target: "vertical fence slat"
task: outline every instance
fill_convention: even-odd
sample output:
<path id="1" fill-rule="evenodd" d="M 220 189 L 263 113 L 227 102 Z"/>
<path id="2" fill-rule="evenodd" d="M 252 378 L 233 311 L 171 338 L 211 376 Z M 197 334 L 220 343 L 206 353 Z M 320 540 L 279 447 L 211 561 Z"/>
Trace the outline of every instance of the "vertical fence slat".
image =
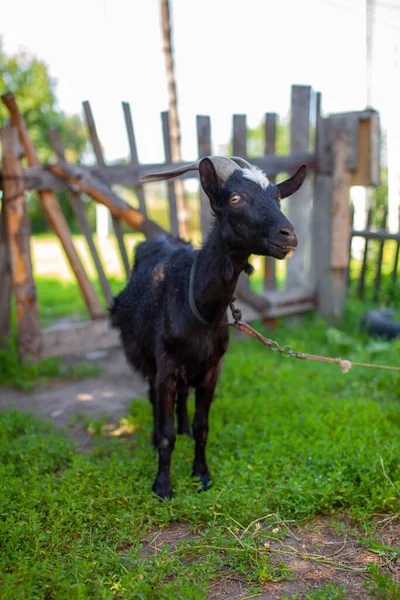
<path id="1" fill-rule="evenodd" d="M 40 358 L 42 346 L 42 337 L 40 325 L 36 289 L 33 274 L 30 247 L 30 221 L 28 216 L 24 192 L 23 170 L 17 156 L 18 137 L 17 130 L 12 127 L 1 130 L 1 138 L 3 158 L 4 192 L 3 200 L 6 215 L 12 279 L 16 302 L 18 351 L 21 359 L 30 359 L 35 361 Z"/>
<path id="2" fill-rule="evenodd" d="M 169 205 L 170 217 L 170 230 L 173 236 L 179 236 L 179 227 L 176 196 L 174 183 L 167 183 L 167 193 Z M 172 161 L 169 115 L 168 111 L 161 112 L 162 123 L 163 139 L 165 158 L 166 163 Z"/>
<path id="3" fill-rule="evenodd" d="M 357 289 L 357 295 L 361 300 L 364 296 L 365 286 L 365 282 L 367 267 L 368 255 L 369 241 L 366 237 L 365 239 L 363 257 L 362 265 L 360 273 L 360 276 Z M 370 230 L 372 221 L 372 209 L 370 208 L 367 214 L 367 219 L 366 230 Z"/>
<path id="4" fill-rule="evenodd" d="M 196 118 L 196 123 L 198 146 L 198 155 L 200 159 L 211 155 L 211 124 L 209 116 L 197 115 Z M 209 199 L 200 185 L 200 222 L 202 237 L 204 241 L 210 227 L 211 219 L 211 215 Z"/>
<path id="5" fill-rule="evenodd" d="M 94 263 L 96 267 L 103 293 L 108 305 L 111 304 L 113 297 L 110 285 L 103 268 L 101 260 L 93 240 L 91 229 L 84 209 L 83 203 L 78 193 L 69 190 L 69 199 L 73 210 L 79 224 L 81 230 L 85 238 L 92 256 Z M 57 132 L 54 130 L 49 130 L 49 137 L 53 148 L 57 156 L 60 161 L 65 161 L 65 155 L 63 146 Z"/>
<path id="6" fill-rule="evenodd" d="M 239 114 L 235 114 L 233 117 L 233 155 L 245 158 L 247 157 L 247 136 L 246 115 Z"/>
<path id="7" fill-rule="evenodd" d="M 1 284 L 0 303 L 0 348 L 2 344 L 2 338 L 8 337 L 11 332 L 11 292 L 12 288 L 11 271 L 11 261 L 9 251 L 8 232 L 4 197 L 4 193 L 0 217 L 0 280 Z"/>
<path id="8" fill-rule="evenodd" d="M 272 154 L 276 154 L 277 117 L 276 113 L 266 113 L 265 118 L 265 134 L 264 155 Z M 275 259 L 271 257 L 265 257 L 264 262 L 264 266 L 263 289 L 266 291 L 276 289 L 276 280 Z M 275 183 L 275 176 L 269 176 L 270 182 Z"/>
<path id="9" fill-rule="evenodd" d="M 347 285 L 349 288 L 351 281 L 351 267 L 352 245 L 352 235 L 350 235 L 349 240 L 349 248 L 348 252 L 349 256 L 348 270 L 347 281 Z M 351 206 L 351 213 L 350 222 L 351 232 L 354 228 L 354 224 L 355 208 L 353 203 Z"/>
<path id="10" fill-rule="evenodd" d="M 84 101 L 83 105 L 85 116 L 94 153 L 98 164 L 101 165 L 105 165 L 105 163 L 102 149 L 98 135 L 94 119 L 90 104 L 88 101 Z M 124 236 L 122 226 L 120 222 L 116 217 L 112 216 L 112 220 L 114 231 L 116 236 L 120 254 L 127 278 L 130 276 L 130 268 L 129 261 L 124 241 Z"/>
<path id="11" fill-rule="evenodd" d="M 383 238 L 379 243 L 379 249 L 377 261 L 377 267 L 375 279 L 374 284 L 374 291 L 373 300 L 377 301 L 378 298 L 380 285 L 381 281 L 382 267 L 385 239 Z M 385 207 L 381 222 L 381 229 L 386 230 L 388 209 Z"/>
<path id="12" fill-rule="evenodd" d="M 135 137 L 133 123 L 130 106 L 128 102 L 122 102 L 122 104 L 127 132 L 130 151 L 131 163 L 135 165 L 139 164 Z M 138 196 L 139 202 L 139 208 L 142 213 L 147 217 L 147 210 L 144 193 L 143 186 L 138 184 L 135 189 Z"/>
<path id="13" fill-rule="evenodd" d="M 299 239 L 299 246 L 287 265 L 287 277 L 286 284 L 287 288 L 302 288 L 307 280 L 307 256 L 309 252 L 310 224 L 310 208 L 311 186 L 308 178 L 297 193 L 294 200 L 289 199 L 288 212 L 289 219 L 295 228 Z M 290 136 L 290 148 L 292 153 L 308 152 L 310 145 L 310 116 L 311 86 L 292 86 L 291 111 Z"/>
<path id="14" fill-rule="evenodd" d="M 391 276 L 392 282 L 395 283 L 397 279 L 397 274 L 398 266 L 400 251 L 400 242 L 398 242 L 396 248 L 395 256 L 394 261 L 393 268 Z M 400 231 L 400 212 L 399 210 L 398 227 L 398 231 Z"/>

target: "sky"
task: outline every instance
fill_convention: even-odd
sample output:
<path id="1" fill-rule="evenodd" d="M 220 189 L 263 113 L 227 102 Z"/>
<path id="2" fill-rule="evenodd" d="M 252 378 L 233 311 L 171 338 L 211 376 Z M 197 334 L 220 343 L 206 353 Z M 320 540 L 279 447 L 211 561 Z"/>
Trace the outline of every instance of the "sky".
<path id="1" fill-rule="evenodd" d="M 258 126 L 267 110 L 287 118 L 290 104 L 290 88 L 292 84 L 305 84 L 322 93 L 324 113 L 365 109 L 367 101 L 366 92 L 365 0 L 171 0 L 179 110 L 182 130 L 182 151 L 184 160 L 196 158 L 195 114 L 211 115 L 213 148 L 215 154 L 229 139 L 233 113 L 247 113 L 249 126 Z M 82 113 L 81 101 L 90 100 L 107 161 L 129 156 L 121 100 L 131 104 L 140 162 L 157 162 L 163 160 L 160 112 L 168 108 L 167 90 L 159 11 L 159 0 L 70 0 L 66 3 L 55 0 L 4 0 L 0 28 L 6 52 L 12 53 L 24 48 L 44 61 L 57 82 L 56 92 L 60 107 L 68 113 Z M 372 105 L 380 111 L 384 126 L 393 123 L 400 106 L 400 80 L 395 47 L 400 36 L 400 0 L 377 0 L 374 25 Z"/>

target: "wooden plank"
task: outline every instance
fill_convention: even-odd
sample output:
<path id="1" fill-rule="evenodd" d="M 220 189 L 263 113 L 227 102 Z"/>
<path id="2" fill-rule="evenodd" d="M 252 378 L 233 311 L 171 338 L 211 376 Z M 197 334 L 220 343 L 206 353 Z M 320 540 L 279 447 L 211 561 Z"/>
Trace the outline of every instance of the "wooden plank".
<path id="1" fill-rule="evenodd" d="M 125 164 L 84 166 L 80 167 L 90 175 L 100 179 L 110 187 L 114 185 L 131 186 L 140 185 L 140 176 L 147 174 L 154 173 L 186 165 L 193 161 L 184 161 L 177 163 L 166 162 L 162 163 L 153 163 L 136 165 L 132 164 Z M 319 167 L 315 155 L 308 152 L 302 153 L 293 153 L 287 156 L 274 155 L 252 158 L 250 162 L 260 168 L 270 176 L 283 172 L 293 173 L 301 164 L 306 164 L 311 171 Z M 67 189 L 66 184 L 55 177 L 42 165 L 38 165 L 24 170 L 25 189 L 52 190 Z M 188 179 L 196 177 L 196 172 L 182 174 L 181 179 Z M 330 173 L 332 169 L 326 165 L 325 172 Z M 0 174 L 0 189 L 1 187 L 1 172 Z"/>
<path id="2" fill-rule="evenodd" d="M 179 236 L 179 227 L 177 203 L 174 182 L 167 182 L 167 193 L 170 215 L 170 232 L 175 236 Z M 163 140 L 165 157 L 166 162 L 172 164 L 170 133 L 169 118 L 169 113 L 165 111 L 161 113 L 162 123 Z"/>
<path id="3" fill-rule="evenodd" d="M 357 294 L 360 299 L 364 297 L 365 284 L 365 280 L 367 268 L 368 256 L 369 237 L 366 235 L 362 235 L 365 239 L 363 258 L 363 260 L 359 279 L 357 289 Z M 369 208 L 367 216 L 367 221 L 366 230 L 362 233 L 368 233 L 371 226 L 372 220 L 372 208 Z M 357 232 L 353 232 L 354 238 L 357 234 Z"/>
<path id="4" fill-rule="evenodd" d="M 30 247 L 30 223 L 27 211 L 22 180 L 23 170 L 17 156 L 18 138 L 17 130 L 13 127 L 9 127 L 0 131 L 1 138 L 4 180 L 4 195 L 3 199 L 7 224 L 9 251 L 11 259 L 11 273 L 16 303 L 18 352 L 21 360 L 37 361 L 41 355 L 42 342 L 36 290 L 33 274 Z"/>
<path id="5" fill-rule="evenodd" d="M 108 207 L 110 211 L 116 218 L 124 220 L 132 229 L 142 232 L 146 238 L 164 234 L 166 233 L 164 229 L 154 222 L 149 219 L 142 213 L 133 208 L 127 203 L 113 192 L 106 184 L 90 175 L 79 166 L 64 162 L 46 166 L 53 173 L 64 180 L 73 191 L 85 193 L 98 202 Z"/>
<path id="6" fill-rule="evenodd" d="M 86 273 L 74 246 L 68 225 L 62 212 L 56 197 L 53 192 L 48 189 L 42 189 L 39 193 L 40 201 L 45 215 L 53 230 L 59 238 L 76 278 L 90 315 L 93 318 L 98 318 L 104 316 L 104 312 L 98 299 L 95 291 Z M 10 113 L 12 124 L 17 128 L 20 141 L 24 149 L 27 160 L 30 166 L 39 166 L 40 162 L 34 146 L 29 134 L 24 120 L 19 110 L 14 97 L 12 93 L 7 93 L 2 96 L 3 101 Z"/>
<path id="7" fill-rule="evenodd" d="M 109 282 L 104 271 L 102 263 L 96 247 L 94 243 L 90 227 L 84 208 L 83 203 L 79 195 L 75 192 L 71 190 L 69 192 L 69 198 L 72 207 L 93 259 L 99 278 L 100 284 L 102 288 L 104 296 L 108 305 L 112 302 L 113 296 Z M 53 148 L 57 156 L 60 161 L 65 161 L 65 155 L 63 146 L 57 132 L 52 128 L 49 132 L 49 137 Z"/>
<path id="8" fill-rule="evenodd" d="M 316 173 L 314 183 L 313 196 L 315 200 L 312 213 L 311 232 L 311 251 L 312 263 L 311 276 L 310 280 L 316 291 L 318 313 L 331 318 L 332 310 L 331 302 L 332 298 L 332 283 L 330 273 L 331 223 L 331 203 L 333 182 L 331 176 L 323 173 Z"/>
<path id="9" fill-rule="evenodd" d="M 94 321 L 89 321 L 77 323 L 65 323 L 62 325 L 58 325 L 42 330 L 43 340 L 43 356 L 48 357 L 78 354 L 95 350 L 97 351 L 120 346 L 120 339 L 118 331 L 110 327 L 109 319 L 101 319 Z"/>
<path id="10" fill-rule="evenodd" d="M 374 301 L 378 300 L 380 286 L 381 282 L 381 278 L 383 257 L 385 238 L 379 242 L 379 249 L 377 261 L 377 267 L 376 274 L 374 282 L 374 293 L 373 297 Z M 388 210 L 385 206 L 381 224 L 381 228 L 384 232 L 387 226 L 387 218 Z"/>
<path id="11" fill-rule="evenodd" d="M 331 231 L 332 231 L 331 264 L 332 269 L 342 269 L 347 270 L 349 264 L 350 256 L 349 252 L 351 232 L 351 214 L 349 198 L 350 182 L 350 175 L 347 168 L 349 148 L 349 141 L 344 132 L 338 129 L 333 149 L 334 165 L 333 185 Z"/>
<path id="12" fill-rule="evenodd" d="M 247 134 L 246 115 L 242 114 L 234 114 L 233 117 L 233 156 L 238 156 L 243 158 L 247 158 Z"/>
<path id="13" fill-rule="evenodd" d="M 122 104 L 127 132 L 130 151 L 131 164 L 138 165 L 139 163 L 138 157 L 135 137 L 132 117 L 129 103 L 122 102 Z M 141 185 L 134 186 L 135 190 L 139 200 L 139 208 L 142 213 L 147 217 L 147 208 L 144 193 L 143 186 Z"/>
<path id="14" fill-rule="evenodd" d="M 0 216 L 0 287 L 1 291 L 0 296 L 0 347 L 7 343 L 7 339 L 11 332 L 11 294 L 12 290 L 11 267 L 11 260 L 9 251 L 8 231 L 4 199 L 3 201 Z"/>
<path id="15" fill-rule="evenodd" d="M 264 154 L 276 154 L 277 113 L 266 113 L 265 118 L 265 135 Z M 276 278 L 275 259 L 271 257 L 265 257 L 264 262 L 263 287 L 264 291 L 276 289 Z M 275 176 L 268 175 L 270 182 L 275 184 Z"/>
<path id="16" fill-rule="evenodd" d="M 84 101 L 83 105 L 85 116 L 94 153 L 98 164 L 104 167 L 105 163 L 102 149 L 90 104 L 88 101 Z M 112 214 L 112 221 L 114 232 L 116 236 L 118 246 L 120 255 L 127 278 L 130 276 L 130 266 L 124 241 L 124 235 L 121 223 L 117 217 Z"/>
<path id="17" fill-rule="evenodd" d="M 211 126 L 210 117 L 208 116 L 196 115 L 196 121 L 198 154 L 199 158 L 203 158 L 212 155 L 211 146 Z M 202 237 L 204 240 L 210 228 L 212 220 L 211 217 L 211 212 L 209 199 L 200 185 L 200 222 Z"/>
<path id="18" fill-rule="evenodd" d="M 301 287 L 309 277 L 310 269 L 309 259 L 310 249 L 311 207 L 311 189 L 310 178 L 308 177 L 294 198 L 289 199 L 288 208 L 288 218 L 295 228 L 298 236 L 299 244 L 294 255 L 287 264 L 286 287 Z M 290 135 L 291 139 L 291 153 L 309 152 L 310 144 L 310 113 L 311 91 L 310 86 L 292 86 L 291 113 Z"/>

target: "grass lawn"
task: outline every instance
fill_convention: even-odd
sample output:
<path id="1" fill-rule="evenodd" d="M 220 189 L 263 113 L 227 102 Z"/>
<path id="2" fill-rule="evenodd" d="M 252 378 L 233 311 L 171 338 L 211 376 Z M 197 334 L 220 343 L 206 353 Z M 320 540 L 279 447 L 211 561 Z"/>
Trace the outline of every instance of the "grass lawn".
<path id="1" fill-rule="evenodd" d="M 199 494 L 199 486 L 190 476 L 194 442 L 179 435 L 173 457 L 172 480 L 175 496 L 171 501 L 159 502 L 150 492 L 156 469 L 156 455 L 149 443 L 152 425 L 148 401 L 134 400 L 123 423 L 129 435 L 109 437 L 98 422 L 90 425 L 96 431 L 94 452 L 78 455 L 66 436 L 35 418 L 10 411 L 0 414 L 0 599 L 129 598 L 179 599 L 206 598 L 216 580 L 236 576 L 249 586 L 249 595 L 257 594 L 266 582 L 291 578 L 290 564 L 274 561 L 273 542 L 282 538 L 290 527 L 319 515 L 331 515 L 343 528 L 343 514 L 352 519 L 346 531 L 355 527 L 366 548 L 374 544 L 385 564 L 396 559 L 400 553 L 399 544 L 381 545 L 377 542 L 376 514 L 386 517 L 400 513 L 400 478 L 399 445 L 400 411 L 397 374 L 353 368 L 346 376 L 336 367 L 279 358 L 252 339 L 232 340 L 210 417 L 209 463 L 214 479 L 212 490 Z M 383 343 L 365 339 L 356 332 L 359 309 L 353 302 L 340 331 L 308 316 L 303 327 L 292 329 L 281 326 L 273 337 L 297 350 L 388 364 L 398 364 L 399 342 Z M 400 599 L 400 589 L 385 570 L 365 564 L 363 574 L 374 598 Z M 172 547 L 166 544 L 153 553 L 144 539 L 177 522 L 186 526 L 194 534 L 185 536 Z M 281 596 L 292 599 L 309 598 L 329 599 L 350 598 L 346 585 L 323 584 L 307 595 Z"/>

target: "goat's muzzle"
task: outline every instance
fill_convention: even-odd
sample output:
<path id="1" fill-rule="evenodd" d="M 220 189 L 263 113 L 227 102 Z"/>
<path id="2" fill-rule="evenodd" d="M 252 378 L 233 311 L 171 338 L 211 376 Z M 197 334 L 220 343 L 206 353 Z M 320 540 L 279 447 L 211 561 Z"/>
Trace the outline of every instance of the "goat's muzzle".
<path id="1" fill-rule="evenodd" d="M 286 226 L 277 229 L 274 236 L 268 240 L 268 245 L 272 255 L 278 259 L 287 259 L 291 257 L 294 251 L 298 244 L 297 237 L 295 231 L 292 227 Z"/>

